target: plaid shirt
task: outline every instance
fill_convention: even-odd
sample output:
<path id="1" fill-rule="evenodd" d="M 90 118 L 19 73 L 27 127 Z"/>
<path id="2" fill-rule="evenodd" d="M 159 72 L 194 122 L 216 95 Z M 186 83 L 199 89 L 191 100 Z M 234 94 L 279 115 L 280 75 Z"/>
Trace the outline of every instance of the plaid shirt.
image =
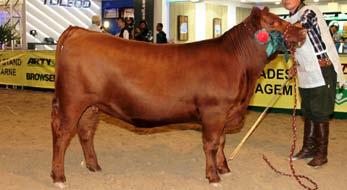
<path id="1" fill-rule="evenodd" d="M 311 10 L 307 9 L 301 17 L 301 19 L 300 21 L 303 27 L 307 29 L 308 35 L 311 43 L 314 47 L 315 52 L 318 59 L 327 58 L 328 58 L 328 56 L 326 50 L 326 46 L 324 42 L 322 41 L 321 32 L 319 27 L 317 21 L 316 13 Z"/>

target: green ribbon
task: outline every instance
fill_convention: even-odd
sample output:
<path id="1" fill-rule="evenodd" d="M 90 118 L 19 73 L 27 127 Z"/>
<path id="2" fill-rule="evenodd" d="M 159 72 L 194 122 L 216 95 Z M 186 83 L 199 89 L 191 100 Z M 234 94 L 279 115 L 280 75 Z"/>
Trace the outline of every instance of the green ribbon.
<path id="1" fill-rule="evenodd" d="M 269 40 L 265 43 L 266 45 L 266 51 L 267 57 L 269 57 L 278 50 L 282 51 L 284 53 L 284 57 L 286 62 L 287 63 L 289 59 L 289 55 L 287 46 L 284 40 L 282 33 L 281 33 L 278 31 L 272 31 L 270 32 L 269 33 Z M 265 44 L 262 42 L 258 41 L 257 37 L 256 40 L 261 44 Z M 255 33 L 257 34 L 260 30 Z"/>
<path id="2" fill-rule="evenodd" d="M 268 57 L 273 54 L 276 50 L 279 50 L 283 52 L 284 53 L 284 57 L 287 64 L 289 57 L 288 49 L 284 40 L 282 33 L 281 33 L 277 31 L 272 31 L 269 33 L 270 39 L 267 44 L 266 48 L 266 52 Z"/>

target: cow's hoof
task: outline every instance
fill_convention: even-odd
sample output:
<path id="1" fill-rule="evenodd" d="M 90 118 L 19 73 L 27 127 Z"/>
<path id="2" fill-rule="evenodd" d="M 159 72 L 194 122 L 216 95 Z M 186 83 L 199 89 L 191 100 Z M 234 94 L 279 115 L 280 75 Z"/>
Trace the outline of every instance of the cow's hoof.
<path id="1" fill-rule="evenodd" d="M 87 167 L 89 171 L 94 172 L 101 171 L 102 170 L 100 166 L 98 165 L 94 166 L 88 165 L 85 167 Z"/>
<path id="2" fill-rule="evenodd" d="M 209 182 L 210 184 L 215 183 L 219 183 L 221 180 L 219 176 L 218 175 L 214 177 L 208 177 Z"/>
<path id="3" fill-rule="evenodd" d="M 56 174 L 52 171 L 50 175 L 53 180 L 54 183 L 62 183 L 66 182 L 66 179 L 64 175 L 54 175 Z"/>
<path id="4" fill-rule="evenodd" d="M 102 170 L 100 166 L 97 164 L 91 165 L 93 164 L 86 164 L 86 163 L 85 161 L 81 161 L 80 165 L 83 167 L 86 167 L 89 171 L 94 172 L 100 171 Z"/>
<path id="5" fill-rule="evenodd" d="M 55 182 L 54 185 L 55 186 L 61 189 L 63 189 L 67 187 L 65 183 L 61 182 Z"/>
<path id="6" fill-rule="evenodd" d="M 218 173 L 221 174 L 225 174 L 230 173 L 230 169 L 228 167 L 225 167 L 218 169 Z"/>

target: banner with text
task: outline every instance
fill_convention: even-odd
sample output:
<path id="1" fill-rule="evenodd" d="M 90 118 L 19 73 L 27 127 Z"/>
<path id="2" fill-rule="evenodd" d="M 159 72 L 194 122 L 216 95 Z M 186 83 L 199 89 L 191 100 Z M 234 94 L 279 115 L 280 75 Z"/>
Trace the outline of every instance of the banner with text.
<path id="1" fill-rule="evenodd" d="M 274 96 L 279 95 L 281 96 L 278 101 L 274 104 L 273 108 L 279 108 L 292 109 L 294 105 L 294 84 L 292 79 L 282 90 L 282 86 L 288 78 L 288 70 L 291 66 L 292 62 L 285 63 L 283 56 L 279 56 L 268 64 L 267 64 L 260 77 L 255 87 L 255 92 L 250 102 L 250 106 L 266 107 L 270 102 Z M 336 112 L 347 112 L 347 86 L 343 89 L 337 89 L 335 109 Z M 340 58 L 346 81 L 347 79 L 347 57 L 340 56 Z M 297 107 L 300 108 L 300 101 L 299 90 L 296 91 L 298 97 Z"/>
<path id="2" fill-rule="evenodd" d="M 49 88 L 52 89 L 54 88 L 55 72 L 55 51 L 6 51 L 4 52 L 0 52 L 0 84 L 9 85 L 13 85 L 31 87 Z"/>

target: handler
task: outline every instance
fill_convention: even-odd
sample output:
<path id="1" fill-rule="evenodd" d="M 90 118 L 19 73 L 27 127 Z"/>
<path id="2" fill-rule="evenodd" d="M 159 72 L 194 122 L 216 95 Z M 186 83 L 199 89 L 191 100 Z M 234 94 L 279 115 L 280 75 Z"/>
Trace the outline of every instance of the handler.
<path id="1" fill-rule="evenodd" d="M 317 7 L 305 5 L 303 0 L 281 0 L 285 9 L 289 10 L 290 14 L 289 22 L 301 24 L 307 31 L 307 39 L 303 45 L 296 50 L 295 56 L 298 64 L 297 67 L 292 67 L 288 73 L 292 76 L 298 74 L 299 91 L 302 99 L 301 107 L 304 118 L 304 128 L 303 147 L 293 158 L 293 160 L 310 158 L 314 158 L 308 164 L 309 166 L 316 167 L 326 164 L 328 161 L 327 157 L 329 134 L 329 120 L 334 111 L 336 88 L 337 81 L 340 87 L 345 83 L 339 57 L 325 21 L 322 14 Z"/>

